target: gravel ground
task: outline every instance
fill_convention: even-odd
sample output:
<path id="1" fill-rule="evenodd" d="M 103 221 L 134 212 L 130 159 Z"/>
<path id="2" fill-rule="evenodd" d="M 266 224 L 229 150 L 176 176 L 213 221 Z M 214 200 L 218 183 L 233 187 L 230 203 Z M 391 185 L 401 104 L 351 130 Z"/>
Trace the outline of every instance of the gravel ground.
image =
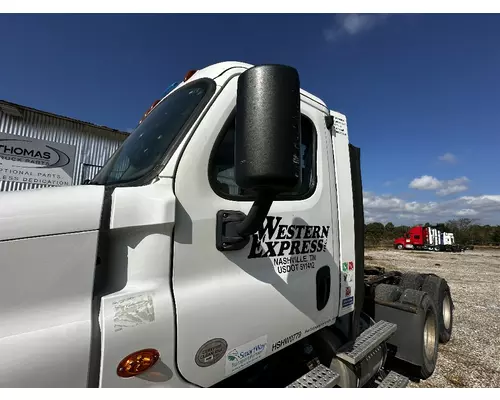
<path id="1" fill-rule="evenodd" d="M 462 253 L 439 253 L 403 250 L 401 251 L 391 250 L 365 250 L 366 265 L 382 267 L 404 271 L 413 271 L 434 273 L 446 279 L 450 287 L 455 307 L 452 339 L 447 344 L 439 346 L 439 356 L 435 372 L 430 378 L 419 383 L 411 383 L 409 387 L 469 387 L 473 388 L 500 387 L 500 250 L 475 250 Z"/>

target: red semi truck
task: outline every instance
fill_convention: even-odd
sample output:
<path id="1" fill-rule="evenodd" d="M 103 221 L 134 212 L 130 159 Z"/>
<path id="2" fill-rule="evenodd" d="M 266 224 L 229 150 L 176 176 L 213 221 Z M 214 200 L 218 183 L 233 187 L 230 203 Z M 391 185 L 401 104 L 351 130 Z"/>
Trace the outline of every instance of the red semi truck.
<path id="1" fill-rule="evenodd" d="M 396 238 L 394 241 L 394 247 L 399 250 L 408 249 L 438 251 L 449 251 L 456 252 L 465 251 L 465 247 L 455 243 L 454 233 L 443 232 L 435 227 L 430 227 L 414 226 L 405 233 L 403 237 Z"/>

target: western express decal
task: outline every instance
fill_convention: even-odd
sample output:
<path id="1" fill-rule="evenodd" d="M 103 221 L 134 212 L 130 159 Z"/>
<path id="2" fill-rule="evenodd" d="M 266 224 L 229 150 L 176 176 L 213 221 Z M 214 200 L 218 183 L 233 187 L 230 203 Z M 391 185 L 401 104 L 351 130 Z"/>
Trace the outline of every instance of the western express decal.
<path id="1" fill-rule="evenodd" d="M 281 224 L 282 217 L 268 216 L 259 231 L 253 235 L 250 249 L 248 259 L 263 258 L 271 258 L 276 271 L 280 274 L 302 270 L 311 269 L 315 268 L 315 262 L 318 253 L 327 251 L 327 242 L 330 231 L 330 226 L 316 225 L 318 226 L 307 225 Z"/>

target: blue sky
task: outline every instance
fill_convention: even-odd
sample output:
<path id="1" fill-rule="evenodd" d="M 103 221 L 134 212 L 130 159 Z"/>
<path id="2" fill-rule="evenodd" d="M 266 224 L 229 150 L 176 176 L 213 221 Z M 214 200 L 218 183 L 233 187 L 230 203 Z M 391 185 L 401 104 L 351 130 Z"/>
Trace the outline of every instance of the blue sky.
<path id="1" fill-rule="evenodd" d="M 220 61 L 235 60 L 256 64 L 269 62 L 291 64 L 299 70 L 303 87 L 322 98 L 330 107 L 347 115 L 351 142 L 361 147 L 366 220 L 401 223 L 437 222 L 464 216 L 475 218 L 483 223 L 500 224 L 500 79 L 500 15 L 398 15 L 330 14 L 323 15 L 0 15 L 1 56 L 0 69 L 0 98 L 36 108 L 124 130 L 133 128 L 154 99 L 171 83 L 182 78 L 186 71 Z"/>

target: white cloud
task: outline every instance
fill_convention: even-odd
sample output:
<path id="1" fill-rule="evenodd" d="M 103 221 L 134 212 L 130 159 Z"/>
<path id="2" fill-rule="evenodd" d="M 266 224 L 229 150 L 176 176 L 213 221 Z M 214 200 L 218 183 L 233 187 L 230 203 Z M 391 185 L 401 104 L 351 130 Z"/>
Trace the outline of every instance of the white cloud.
<path id="1" fill-rule="evenodd" d="M 467 184 L 469 180 L 466 176 L 450 180 L 444 180 L 442 181 L 432 176 L 425 175 L 414 179 L 410 182 L 409 187 L 418 190 L 436 190 L 436 194 L 439 196 L 445 196 L 462 192 L 467 190 L 468 188 Z"/>
<path id="2" fill-rule="evenodd" d="M 414 189 L 421 190 L 435 190 L 441 188 L 442 183 L 437 179 L 431 176 L 425 175 L 419 178 L 416 178 L 410 182 L 409 187 Z"/>
<path id="3" fill-rule="evenodd" d="M 385 195 L 380 195 L 370 192 L 364 192 L 364 202 L 365 220 L 367 223 L 375 221 L 385 223 L 390 221 L 396 224 L 409 224 L 431 222 L 431 223 L 444 222 L 450 219 L 465 217 L 472 217 L 480 223 L 493 225 L 500 224 L 500 195 L 464 196 L 455 199 L 438 202 L 433 201 L 429 202 L 406 201 L 395 196 Z"/>
<path id="4" fill-rule="evenodd" d="M 455 155 L 451 153 L 448 152 L 443 155 L 438 157 L 439 160 L 442 161 L 447 162 L 452 164 L 457 162 L 457 159 Z"/>
<path id="5" fill-rule="evenodd" d="M 435 193 L 440 196 L 445 196 L 462 192 L 467 190 L 468 188 L 467 184 L 469 180 L 465 177 L 455 179 L 442 182 L 442 188 Z"/>
<path id="6" fill-rule="evenodd" d="M 500 204 L 500 195 L 483 195 L 481 196 L 464 196 L 460 198 L 469 208 L 474 209 L 481 209 L 488 212 L 499 212 L 498 204 Z"/>
<path id="7" fill-rule="evenodd" d="M 337 14 L 333 26 L 323 30 L 324 36 L 329 43 L 335 41 L 341 37 L 347 35 L 354 35 L 371 30 L 378 25 L 384 22 L 388 18 L 388 14 Z"/>
<path id="8" fill-rule="evenodd" d="M 462 209 L 458 211 L 457 210 L 456 215 L 459 216 L 465 217 L 468 216 L 476 216 L 478 213 L 478 211 L 471 209 Z"/>

